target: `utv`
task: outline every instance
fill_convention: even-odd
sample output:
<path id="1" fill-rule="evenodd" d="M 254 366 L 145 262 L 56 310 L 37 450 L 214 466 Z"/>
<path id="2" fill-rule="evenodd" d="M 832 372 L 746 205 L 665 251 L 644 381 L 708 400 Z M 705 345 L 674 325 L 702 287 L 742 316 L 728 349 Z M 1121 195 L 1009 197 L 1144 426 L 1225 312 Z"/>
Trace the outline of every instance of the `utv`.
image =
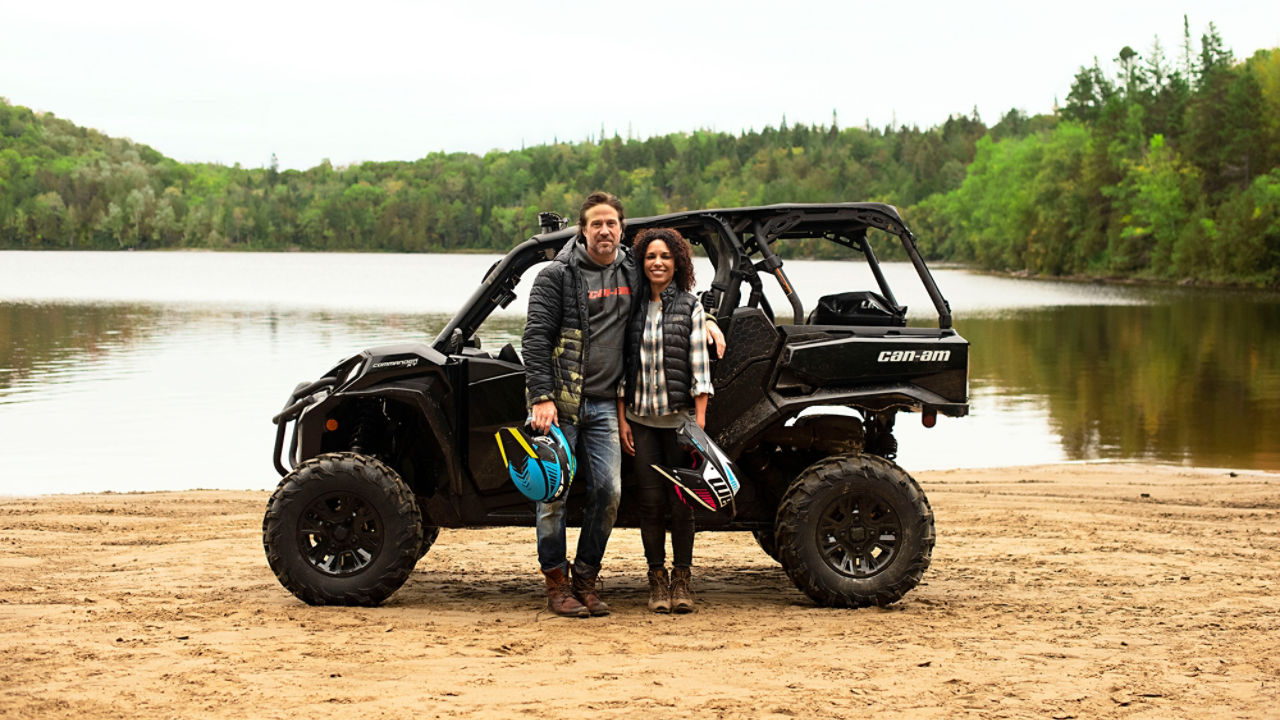
<path id="1" fill-rule="evenodd" d="M 939 414 L 956 417 L 968 414 L 968 342 L 953 330 L 950 311 L 895 207 L 876 203 L 794 204 L 684 212 L 627 220 L 626 242 L 644 227 L 674 227 L 709 256 L 715 275 L 701 301 L 727 335 L 727 351 L 713 366 L 714 397 L 708 408 L 706 429 L 738 466 L 741 484 L 734 515 L 700 515 L 698 530 L 748 530 L 804 593 L 822 606 L 857 607 L 893 603 L 919 583 L 930 561 L 935 537 L 931 507 L 917 482 L 893 461 L 897 445 L 892 433 L 896 412 L 918 412 L 930 428 Z M 534 506 L 511 484 L 494 439 L 497 428 L 525 422 L 524 365 L 511 343 L 492 353 L 480 348 L 476 331 L 495 309 L 511 303 L 522 274 L 553 257 L 577 232 L 554 213 L 542 213 L 542 232 L 521 243 L 491 267 L 472 296 L 432 343 L 410 342 L 373 348 L 344 359 L 317 380 L 296 386 L 278 416 L 273 463 L 283 478 L 268 503 L 262 531 L 267 560 L 283 586 L 308 604 L 375 605 L 400 588 L 443 528 L 534 525 Z M 774 249 L 781 243 L 804 241 L 836 243 L 869 268 L 875 288 L 835 288 L 807 314 Z M 906 307 L 897 303 L 870 240 L 898 238 L 937 312 L 937 327 L 907 327 Z M 778 318 L 762 290 L 766 275 L 777 281 L 791 306 Z M 624 491 L 616 527 L 638 527 L 624 462 Z M 580 524 L 585 483 L 576 483 L 569 495 L 568 522 Z"/>

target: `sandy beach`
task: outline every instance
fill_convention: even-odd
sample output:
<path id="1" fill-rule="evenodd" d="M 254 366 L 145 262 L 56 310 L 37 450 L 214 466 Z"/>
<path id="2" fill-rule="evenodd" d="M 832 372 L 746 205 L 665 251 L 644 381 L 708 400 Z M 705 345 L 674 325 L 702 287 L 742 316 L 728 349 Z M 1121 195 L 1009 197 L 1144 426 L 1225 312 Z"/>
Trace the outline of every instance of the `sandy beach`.
<path id="1" fill-rule="evenodd" d="M 924 583 L 891 607 L 854 610 L 821 609 L 800 593 L 747 533 L 702 533 L 694 553 L 699 612 L 681 617 L 649 614 L 638 531 L 616 530 L 602 575 L 613 615 L 570 621 L 547 614 L 530 528 L 446 530 L 401 590 L 379 608 L 313 608 L 281 588 L 264 561 L 260 528 L 268 492 L 207 491 L 0 498 L 0 718 L 24 718 L 573 717 L 1175 718 L 1280 718 L 1280 475 L 1130 464 L 1091 464 L 916 473 L 936 512 L 937 545 Z"/>

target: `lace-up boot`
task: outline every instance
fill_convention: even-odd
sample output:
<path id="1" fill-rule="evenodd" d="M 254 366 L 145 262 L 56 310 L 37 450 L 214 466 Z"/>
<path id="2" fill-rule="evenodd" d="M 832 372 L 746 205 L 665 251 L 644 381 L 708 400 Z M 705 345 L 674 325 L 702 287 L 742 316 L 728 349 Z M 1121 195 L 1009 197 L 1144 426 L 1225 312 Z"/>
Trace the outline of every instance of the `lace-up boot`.
<path id="1" fill-rule="evenodd" d="M 648 571 L 649 591 L 648 609 L 655 613 L 667 613 L 671 611 L 671 593 L 670 582 L 667 571 L 664 567 L 652 568 Z"/>
<path id="2" fill-rule="evenodd" d="M 572 581 L 572 592 L 586 608 L 591 616 L 603 616 L 610 614 L 610 606 L 600 598 L 597 588 L 598 574 L 598 569 L 590 572 L 579 570 L 576 565 L 571 569 Z"/>
<path id="3" fill-rule="evenodd" d="M 570 581 L 563 569 L 557 568 L 543 572 L 546 580 L 548 603 L 548 608 L 550 612 L 563 617 L 588 617 L 589 613 L 587 607 L 580 603 L 574 594 L 570 586 Z"/>
<path id="4" fill-rule="evenodd" d="M 672 611 L 676 613 L 688 613 L 693 611 L 695 606 L 693 594 L 691 590 L 691 568 L 686 568 L 677 567 L 672 570 L 670 599 Z"/>

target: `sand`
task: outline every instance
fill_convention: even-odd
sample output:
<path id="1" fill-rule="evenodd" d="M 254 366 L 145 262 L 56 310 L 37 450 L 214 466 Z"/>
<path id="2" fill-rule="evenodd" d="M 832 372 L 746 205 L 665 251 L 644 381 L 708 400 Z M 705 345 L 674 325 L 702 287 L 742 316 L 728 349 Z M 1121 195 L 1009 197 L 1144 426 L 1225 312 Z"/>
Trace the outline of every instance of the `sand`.
<path id="1" fill-rule="evenodd" d="M 594 717 L 1169 718 L 1280 718 L 1280 475 L 1125 464 L 1099 464 L 916 473 L 936 512 L 937 544 L 925 582 L 892 607 L 848 611 L 815 607 L 745 533 L 700 533 L 695 553 L 699 612 L 682 617 L 649 614 L 638 531 L 616 530 L 602 578 L 613 615 L 573 621 L 548 615 L 535 566 L 532 529 L 446 530 L 403 588 L 379 608 L 314 608 L 299 602 L 278 584 L 264 560 L 259 528 L 268 493 L 217 491 L 0 498 L 0 718 Z"/>

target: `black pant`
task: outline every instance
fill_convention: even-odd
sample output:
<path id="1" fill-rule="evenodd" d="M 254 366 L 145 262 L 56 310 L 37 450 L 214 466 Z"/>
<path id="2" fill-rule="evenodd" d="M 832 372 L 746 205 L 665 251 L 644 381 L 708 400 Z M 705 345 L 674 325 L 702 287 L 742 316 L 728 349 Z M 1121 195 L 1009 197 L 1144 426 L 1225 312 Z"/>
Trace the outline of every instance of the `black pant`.
<path id="1" fill-rule="evenodd" d="M 637 497 L 641 513 L 640 524 L 641 536 L 647 563 L 652 568 L 665 566 L 665 537 L 669 516 L 672 542 L 673 566 L 687 568 L 692 567 L 692 553 L 694 538 L 694 520 L 691 508 L 677 497 L 674 484 L 650 466 L 654 464 L 671 467 L 680 467 L 688 461 L 687 454 L 676 444 L 675 429 L 653 428 L 632 421 L 631 425 L 635 449 L 635 470 Z"/>

